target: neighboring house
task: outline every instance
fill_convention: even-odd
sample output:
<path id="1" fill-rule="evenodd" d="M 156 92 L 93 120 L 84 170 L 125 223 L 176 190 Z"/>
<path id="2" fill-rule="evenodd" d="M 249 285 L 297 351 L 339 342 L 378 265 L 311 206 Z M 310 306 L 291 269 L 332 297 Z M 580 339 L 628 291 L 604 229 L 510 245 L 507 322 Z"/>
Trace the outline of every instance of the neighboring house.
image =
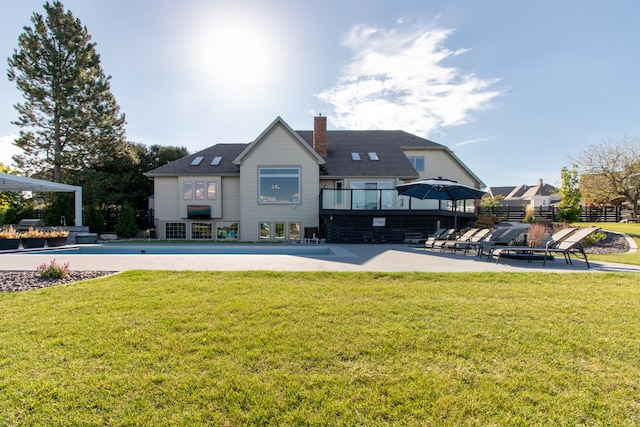
<path id="1" fill-rule="evenodd" d="M 279 116 L 250 144 L 219 144 L 146 173 L 154 182 L 155 221 L 157 237 L 163 239 L 235 239 L 245 241 L 292 241 L 307 237 L 322 237 L 332 242 L 401 241 L 404 233 L 410 231 L 430 232 L 440 225 L 452 225 L 454 215 L 449 204 L 433 201 L 422 201 L 396 195 L 395 185 L 414 180 L 441 176 L 479 189 L 485 186 L 447 147 L 402 131 L 327 131 L 325 117 L 314 118 L 314 130 L 295 131 Z M 475 218 L 475 201 L 465 201 L 458 204 L 458 221 L 469 221 Z"/>
<path id="2" fill-rule="evenodd" d="M 491 197 L 501 196 L 505 199 L 500 201 L 503 205 L 513 207 L 524 207 L 528 205 L 537 208 L 548 208 L 561 200 L 557 189 L 553 186 L 545 184 L 541 178 L 536 185 L 531 186 L 527 185 L 523 185 L 508 187 L 489 187 L 487 190 Z"/>

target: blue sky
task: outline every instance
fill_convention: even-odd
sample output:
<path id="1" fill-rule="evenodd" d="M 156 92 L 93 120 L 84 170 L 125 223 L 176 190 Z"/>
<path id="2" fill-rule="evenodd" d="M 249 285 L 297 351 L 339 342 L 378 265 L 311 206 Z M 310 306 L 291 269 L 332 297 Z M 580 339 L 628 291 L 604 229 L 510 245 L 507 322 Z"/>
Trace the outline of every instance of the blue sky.
<path id="1" fill-rule="evenodd" d="M 533 184 L 539 179 L 559 185 L 561 168 L 571 163 L 570 157 L 589 146 L 626 135 L 640 135 L 640 31 L 637 24 L 640 3 L 634 0 L 605 2 L 587 1 L 401 1 L 324 1 L 276 0 L 264 1 L 68 0 L 62 2 L 87 28 L 97 46 L 105 73 L 112 76 L 112 91 L 127 119 L 127 139 L 139 143 L 184 146 L 193 153 L 216 143 L 253 141 L 278 115 L 295 129 L 312 129 L 313 115 L 328 115 L 330 129 L 403 129 L 447 146 L 489 186 Z M 44 1 L 0 0 L 0 56 L 6 72 L 6 60 L 17 46 L 17 38 L 35 10 L 42 14 Z M 9 164 L 17 114 L 13 107 L 21 96 L 4 71 L 0 80 L 0 162 Z"/>

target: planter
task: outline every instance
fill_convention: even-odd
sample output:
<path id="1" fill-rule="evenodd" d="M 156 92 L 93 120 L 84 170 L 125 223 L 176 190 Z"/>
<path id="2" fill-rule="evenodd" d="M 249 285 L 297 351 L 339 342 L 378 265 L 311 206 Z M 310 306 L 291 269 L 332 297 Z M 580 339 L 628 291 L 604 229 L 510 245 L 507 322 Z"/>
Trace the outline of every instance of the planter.
<path id="1" fill-rule="evenodd" d="M 17 238 L 15 239 L 0 239 L 0 250 L 15 250 L 19 248 L 20 243 L 21 239 Z"/>
<path id="2" fill-rule="evenodd" d="M 25 249 L 38 248 L 44 248 L 46 242 L 46 238 L 42 237 L 44 238 L 23 238 L 21 239 L 23 248 Z"/>
<path id="3" fill-rule="evenodd" d="M 48 247 L 56 247 L 65 246 L 67 243 L 67 237 L 65 236 L 63 237 L 50 237 L 46 238 L 46 243 Z"/>

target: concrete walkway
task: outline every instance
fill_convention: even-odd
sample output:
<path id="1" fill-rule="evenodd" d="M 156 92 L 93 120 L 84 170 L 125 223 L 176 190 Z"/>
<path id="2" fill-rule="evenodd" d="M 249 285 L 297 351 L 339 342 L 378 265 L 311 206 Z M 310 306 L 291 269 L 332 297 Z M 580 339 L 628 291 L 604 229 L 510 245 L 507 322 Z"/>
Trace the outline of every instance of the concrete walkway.
<path id="1" fill-rule="evenodd" d="M 0 255 L 0 270 L 34 270 L 43 263 L 49 263 L 54 257 L 57 263 L 70 263 L 70 270 L 81 271 L 93 270 L 110 271 L 122 271 L 135 269 L 158 270 L 214 270 L 227 271 L 250 270 L 300 271 L 339 271 L 422 272 L 546 272 L 550 273 L 587 272 L 640 272 L 640 266 L 590 261 L 591 266 L 588 270 L 583 260 L 573 258 L 573 264 L 567 264 L 562 257 L 549 261 L 543 266 L 541 261 L 534 261 L 530 263 L 525 260 L 501 259 L 499 264 L 470 254 L 466 255 L 435 252 L 427 250 L 399 245 L 369 245 L 365 244 L 351 245 L 338 245 L 330 244 L 325 246 L 330 248 L 335 255 L 312 256 L 306 255 L 199 255 L 195 254 L 171 255 L 138 254 L 128 255 L 91 255 L 49 254 L 45 252 L 34 254 L 7 253 Z M 302 245 L 293 245 L 292 250 Z"/>

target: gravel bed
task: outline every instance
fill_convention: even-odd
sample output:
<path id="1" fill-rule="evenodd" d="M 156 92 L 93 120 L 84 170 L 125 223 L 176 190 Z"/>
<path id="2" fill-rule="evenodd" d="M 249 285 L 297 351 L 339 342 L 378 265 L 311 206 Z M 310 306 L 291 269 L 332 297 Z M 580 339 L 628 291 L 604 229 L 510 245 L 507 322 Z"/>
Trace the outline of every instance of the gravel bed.
<path id="1" fill-rule="evenodd" d="M 617 233 L 613 233 L 602 231 L 607 236 L 606 239 L 600 241 L 592 245 L 585 245 L 584 248 L 586 254 L 609 254 L 624 253 L 630 250 L 629 244 L 623 235 Z"/>
<path id="2" fill-rule="evenodd" d="M 0 292 L 7 292 L 24 291 L 34 289 L 40 289 L 56 285 L 81 281 L 97 278 L 116 273 L 109 271 L 70 271 L 67 277 L 63 279 L 55 279 L 41 278 L 36 271 L 0 271 Z"/>

